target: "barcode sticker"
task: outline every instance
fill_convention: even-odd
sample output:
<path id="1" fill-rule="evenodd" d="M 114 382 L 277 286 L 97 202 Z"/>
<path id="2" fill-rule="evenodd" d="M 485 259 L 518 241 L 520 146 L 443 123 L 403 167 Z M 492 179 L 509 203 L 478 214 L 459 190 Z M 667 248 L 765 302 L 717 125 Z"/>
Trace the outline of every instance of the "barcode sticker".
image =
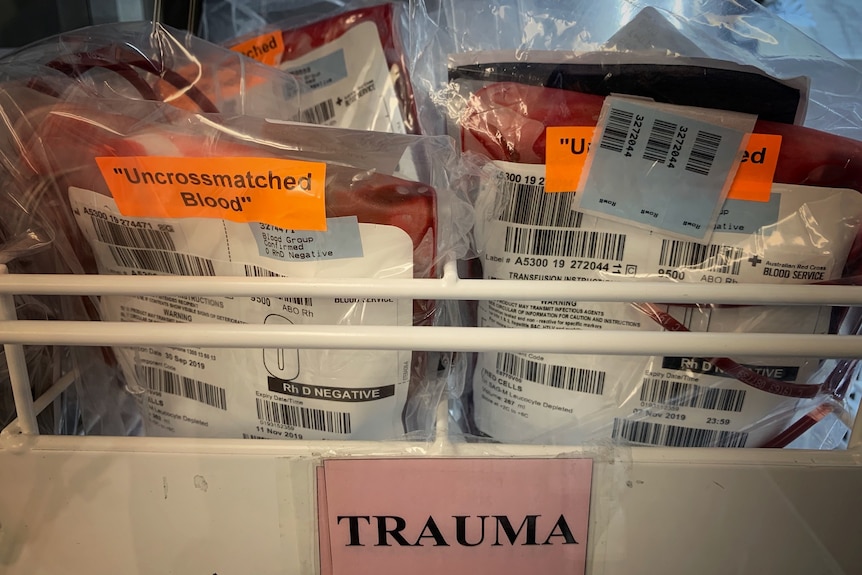
<path id="1" fill-rule="evenodd" d="M 279 274 L 260 266 L 245 264 L 244 267 L 246 277 L 287 277 L 283 274 Z M 313 304 L 313 298 L 287 297 L 278 297 L 279 301 L 311 307 Z"/>
<path id="2" fill-rule="evenodd" d="M 121 220 L 113 216 L 116 221 L 126 222 L 123 226 L 106 218 L 112 217 L 99 210 L 90 212 L 89 218 L 97 240 L 107 245 L 107 249 L 115 265 L 141 272 L 148 272 L 178 275 L 209 276 L 216 275 L 214 263 L 211 259 L 178 252 L 171 232 L 172 227 L 168 225 L 160 229 L 154 229 L 153 224 L 144 220 Z"/>
<path id="3" fill-rule="evenodd" d="M 694 268 L 711 272 L 734 275 L 740 275 L 744 253 L 742 249 L 737 247 L 724 245 L 708 245 L 692 242 L 685 242 L 674 240 L 663 240 L 659 256 L 659 266 Z"/>
<path id="4" fill-rule="evenodd" d="M 245 264 L 244 267 L 246 277 L 286 277 L 282 274 L 279 274 L 267 269 L 260 266 L 254 265 Z"/>
<path id="5" fill-rule="evenodd" d="M 123 267 L 165 274 L 199 276 L 216 276 L 213 260 L 187 254 L 166 251 L 137 249 L 108 245 L 108 249 L 116 264 Z"/>
<path id="6" fill-rule="evenodd" d="M 743 155 L 744 147 L 756 120 L 755 116 L 721 111 L 721 123 L 711 123 L 715 111 L 653 103 L 618 97 L 607 97 L 596 130 L 597 146 L 590 147 L 583 176 L 573 202 L 574 209 L 680 238 L 708 241 Z"/>
<path id="7" fill-rule="evenodd" d="M 310 408 L 256 398 L 257 412 L 258 418 L 266 424 L 283 426 L 296 427 L 329 433 L 346 435 L 351 433 L 351 418 L 348 412 L 333 411 Z"/>
<path id="8" fill-rule="evenodd" d="M 498 220 L 517 224 L 553 227 L 576 228 L 580 227 L 583 219 L 583 213 L 570 209 L 575 193 L 564 193 L 546 194 L 542 183 L 529 183 L 520 180 L 527 180 L 531 177 L 500 171 L 498 177 L 499 183 L 495 203 L 495 212 Z M 532 177 L 531 181 L 539 182 L 544 179 Z"/>
<path id="9" fill-rule="evenodd" d="M 642 421 L 615 418 L 613 422 L 612 439 L 617 440 L 622 440 L 630 443 L 670 447 L 745 447 L 748 437 L 748 433 L 744 432 L 686 427 Z"/>
<path id="10" fill-rule="evenodd" d="M 139 379 L 150 391 L 156 391 L 190 399 L 225 411 L 227 410 L 226 389 L 186 377 L 170 371 L 149 366 L 138 365 L 135 369 Z"/>
<path id="11" fill-rule="evenodd" d="M 636 139 L 640 132 L 643 124 L 643 116 L 639 114 L 636 118 L 634 113 L 617 108 L 612 108 L 609 113 L 604 131 L 600 143 L 601 148 L 618 153 L 623 153 L 624 149 L 635 145 Z"/>
<path id="12" fill-rule="evenodd" d="M 718 153 L 723 136 L 706 131 L 698 131 L 687 163 L 685 169 L 704 176 L 708 176 Z"/>
<path id="13" fill-rule="evenodd" d="M 511 353 L 498 353 L 496 366 L 499 373 L 551 387 L 564 390 L 597 395 L 603 395 L 606 375 L 604 371 L 592 370 L 537 362 Z"/>
<path id="14" fill-rule="evenodd" d="M 405 124 L 402 108 L 377 25 L 371 21 L 359 21 L 350 25 L 344 33 L 326 39 L 296 58 L 296 53 L 286 53 L 279 60 L 279 67 L 298 79 L 302 88 L 301 101 L 303 110 L 292 119 L 306 123 L 321 124 L 345 128 L 405 134 L 409 130 Z"/>
<path id="15" fill-rule="evenodd" d="M 653 378 L 645 378 L 641 387 L 640 398 L 642 402 L 667 406 L 686 407 L 719 411 L 742 412 L 746 395 L 746 390 L 728 389 L 701 386 L 693 383 Z"/>
<path id="16" fill-rule="evenodd" d="M 317 124 L 324 124 L 335 117 L 335 106 L 333 100 L 330 98 L 304 110 L 296 116 L 295 120 L 306 123 Z"/>
<path id="17" fill-rule="evenodd" d="M 678 126 L 676 123 L 655 119 L 653 123 L 652 127 L 643 156 L 644 159 L 664 164 L 670 151 L 673 140 L 677 132 Z"/>
<path id="18" fill-rule="evenodd" d="M 176 251 L 176 247 L 171 234 L 167 231 L 143 228 L 128 227 L 91 215 L 90 218 L 98 240 L 104 243 L 136 248 L 157 250 Z"/>
<path id="19" fill-rule="evenodd" d="M 504 248 L 506 252 L 528 255 L 610 260 L 615 261 L 624 261 L 626 234 L 560 229 L 543 229 L 506 226 Z"/>

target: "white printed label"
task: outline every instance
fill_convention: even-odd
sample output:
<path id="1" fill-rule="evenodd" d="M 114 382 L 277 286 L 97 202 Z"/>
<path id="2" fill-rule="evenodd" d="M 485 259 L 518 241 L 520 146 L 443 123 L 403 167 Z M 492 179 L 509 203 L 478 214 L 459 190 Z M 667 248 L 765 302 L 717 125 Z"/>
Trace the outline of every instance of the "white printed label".
<path id="1" fill-rule="evenodd" d="M 298 59 L 283 62 L 279 67 L 299 77 L 306 88 L 301 95 L 302 114 L 296 119 L 304 122 L 345 128 L 398 133 L 406 133 L 398 99 L 379 37 L 377 26 L 372 22 L 365 22 L 353 27 L 336 40 L 311 51 Z"/>
<path id="2" fill-rule="evenodd" d="M 311 439 L 388 439 L 404 434 L 401 416 L 406 400 L 412 354 L 408 351 L 357 351 L 353 350 L 141 348 L 116 348 L 127 379 L 140 389 L 150 435 Z M 147 219 L 123 217 L 110 197 L 71 187 L 70 202 L 78 224 L 93 249 L 100 273 L 132 275 L 187 275 L 412 278 L 413 248 L 409 236 L 398 227 L 356 223 L 354 218 L 333 219 L 334 233 L 298 233 L 261 224 L 243 224 L 211 219 Z M 411 300 L 272 297 L 102 297 L 102 313 L 105 320 L 192 323 L 370 325 L 412 325 Z"/>
<path id="3" fill-rule="evenodd" d="M 727 112 L 721 114 L 732 119 L 731 126 L 708 122 L 702 109 L 667 105 L 610 96 L 606 98 L 596 132 L 596 145 L 589 148 L 585 173 L 574 207 L 606 218 L 685 239 L 709 242 L 719 210 L 728 192 L 742 156 L 742 149 L 757 117 Z"/>
<path id="4" fill-rule="evenodd" d="M 856 191 L 775 185 L 770 203 L 727 201 L 715 226 L 712 243 L 707 245 L 668 239 L 636 228 L 571 211 L 572 193 L 544 193 L 544 167 L 496 162 L 484 182 L 477 205 L 476 237 L 486 279 L 601 281 L 635 281 L 639 279 L 715 283 L 810 283 L 839 277 L 862 215 L 862 199 Z M 474 377 L 474 414 L 479 430 L 497 439 L 510 442 L 533 441 L 576 443 L 610 436 L 638 443 L 681 446 L 756 446 L 780 431 L 792 414 L 797 401 L 759 391 L 723 374 L 703 358 L 669 357 L 622 357 L 557 354 L 482 353 Z M 662 330 L 656 322 L 627 303 L 549 301 L 489 301 L 479 303 L 479 326 L 561 329 Z M 803 333 L 826 333 L 830 309 L 818 307 L 711 307 L 659 306 L 692 331 Z M 773 380 L 806 382 L 820 364 L 811 358 L 758 358 L 742 363 Z"/>

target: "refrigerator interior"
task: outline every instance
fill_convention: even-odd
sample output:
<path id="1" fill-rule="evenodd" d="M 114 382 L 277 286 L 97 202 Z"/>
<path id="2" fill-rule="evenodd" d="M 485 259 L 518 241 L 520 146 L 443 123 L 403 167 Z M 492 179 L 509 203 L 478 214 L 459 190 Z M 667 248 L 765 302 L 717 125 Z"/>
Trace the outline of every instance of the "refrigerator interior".
<path id="1" fill-rule="evenodd" d="M 282 441 L 140 437 L 140 421 L 129 422 L 128 437 L 75 435 L 83 431 L 72 422 L 66 435 L 40 434 L 35 417 L 45 409 L 62 413 L 62 397 L 73 390 L 80 371 L 60 372 L 34 399 L 24 357 L 25 345 L 178 345 L 195 336 L 198 346 L 256 347 L 253 326 L 201 335 L 179 326 L 161 334 L 120 323 L 96 322 L 53 329 L 18 316 L 11 296 L 40 293 L 85 295 L 169 293 L 173 295 L 195 294 L 195 285 L 184 278 L 166 278 L 134 284 L 109 277 L 58 277 L 55 281 L 11 275 L 0 265 L 0 330 L 17 417 L 0 434 L 0 572 L 12 575 L 148 573 L 219 575 L 254 573 L 261 575 L 326 573 L 319 551 L 318 471 L 324 459 L 394 459 L 531 460 L 583 458 L 593 461 L 585 571 L 591 575 L 725 573 L 858 574 L 862 553 L 857 538 L 862 522 L 862 417 L 844 416 L 852 430 L 838 434 L 830 449 L 817 449 L 805 435 L 786 450 L 499 444 L 467 441 L 452 429 L 446 400 L 440 403 L 435 432 L 427 441 Z M 474 328 L 398 328 L 331 333 L 328 346 L 348 349 L 355 334 L 374 340 L 380 349 L 435 349 L 443 339 L 457 351 L 545 351 L 559 345 L 621 356 L 637 348 L 645 353 L 744 354 L 763 349 L 782 357 L 809 355 L 862 359 L 862 336 L 812 336 L 779 340 L 753 334 L 714 334 L 696 341 L 667 338 L 661 333 L 632 333 L 613 341 L 577 331 L 555 336 L 518 329 L 486 337 Z M 414 289 L 440 300 L 555 297 L 588 301 L 630 301 L 663 296 L 664 285 L 615 286 L 603 293 L 584 282 L 554 294 L 503 280 L 490 283 L 460 278 L 451 261 L 440 280 L 407 280 L 396 288 L 383 282 L 333 285 L 283 281 L 265 286 L 215 282 L 210 295 L 239 296 L 261 295 L 309 297 L 323 292 L 345 297 L 409 298 Z M 144 19 L 153 13 L 152 0 L 9 0 L 0 12 L 0 48 L 11 49 L 48 35 L 93 23 Z M 862 22 L 862 9 L 854 1 L 774 0 L 761 3 L 849 61 L 862 61 L 862 44 L 850 23 Z M 770 292 L 770 303 L 862 306 L 862 292 L 856 287 L 775 286 Z M 694 285 L 686 295 L 692 302 L 743 303 L 762 297 L 755 288 Z M 165 3 L 164 21 L 178 28 L 185 28 L 191 1 Z M 307 335 L 285 326 L 276 336 L 283 347 L 297 347 Z M 858 411 L 862 390 L 862 373 L 859 369 L 849 403 Z M 392 564 L 408 572 L 426 550 L 414 548 L 415 554 Z M 461 573 L 458 565 L 443 565 L 440 570 Z M 451 491 L 460 491 L 459 477 L 451 478 Z"/>

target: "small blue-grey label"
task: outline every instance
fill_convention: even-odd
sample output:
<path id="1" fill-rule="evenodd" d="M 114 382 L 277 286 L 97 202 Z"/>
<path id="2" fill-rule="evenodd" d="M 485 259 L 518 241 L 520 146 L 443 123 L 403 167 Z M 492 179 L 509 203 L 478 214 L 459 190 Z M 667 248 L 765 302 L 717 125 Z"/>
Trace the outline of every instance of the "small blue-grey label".
<path id="1" fill-rule="evenodd" d="M 315 90 L 335 83 L 347 77 L 347 69 L 343 49 L 340 49 L 303 65 L 292 68 L 288 68 L 286 71 L 300 78 L 303 84 L 310 90 Z"/>
<path id="2" fill-rule="evenodd" d="M 327 219 L 327 232 L 293 230 L 285 229 L 266 224 L 250 224 L 258 246 L 260 255 L 272 259 L 284 261 L 309 261 L 341 259 L 363 257 L 363 251 L 357 217 L 353 216 Z"/>
<path id="3" fill-rule="evenodd" d="M 761 228 L 777 224 L 780 206 L 780 194 L 772 193 L 768 202 L 756 202 L 744 200 L 727 200 L 723 206 L 714 228 L 715 232 L 730 233 L 753 234 Z"/>
<path id="4" fill-rule="evenodd" d="M 608 97 L 605 103 L 596 144 L 591 147 L 589 170 L 582 192 L 576 195 L 577 209 L 661 232 L 666 232 L 706 242 L 712 232 L 727 181 L 739 164 L 741 146 L 747 130 L 740 130 L 699 120 L 664 106 L 613 97 Z"/>

